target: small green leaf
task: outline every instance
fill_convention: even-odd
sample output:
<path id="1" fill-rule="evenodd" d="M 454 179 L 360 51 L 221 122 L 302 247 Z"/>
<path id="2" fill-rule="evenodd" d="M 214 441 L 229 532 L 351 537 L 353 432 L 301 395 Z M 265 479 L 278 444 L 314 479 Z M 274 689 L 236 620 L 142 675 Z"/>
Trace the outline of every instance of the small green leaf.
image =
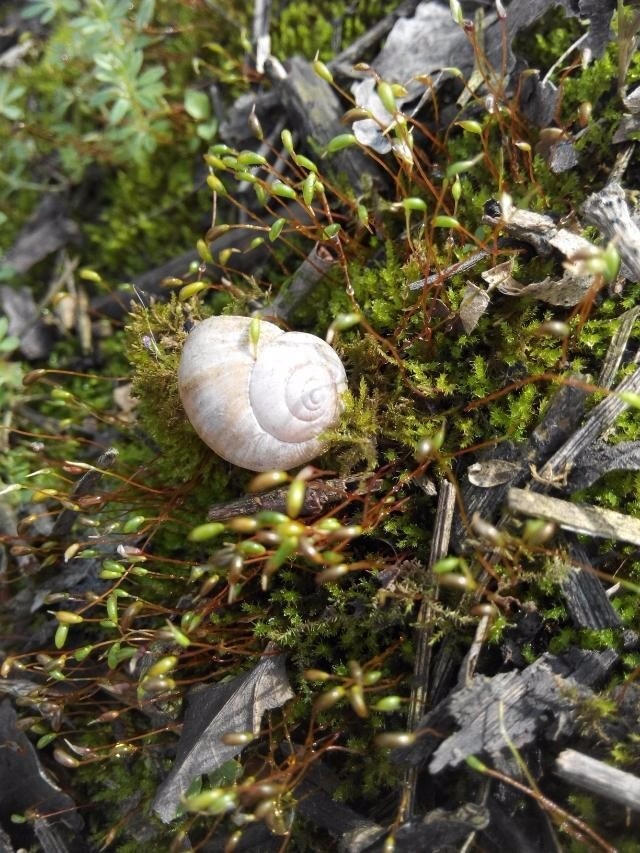
<path id="1" fill-rule="evenodd" d="M 201 259 L 207 263 L 213 263 L 213 258 L 210 251 L 208 244 L 204 239 L 198 239 L 196 243 L 196 249 Z"/>
<path id="2" fill-rule="evenodd" d="M 211 106 L 209 98 L 207 94 L 199 90 L 191 89 L 185 93 L 184 102 L 184 106 L 185 110 L 190 117 L 197 121 L 203 121 L 210 118 L 211 110 Z"/>
<path id="3" fill-rule="evenodd" d="M 125 98 L 118 98 L 111 108 L 109 115 L 109 121 L 114 125 L 118 125 L 131 109 L 131 103 L 129 99 Z"/>
<path id="4" fill-rule="evenodd" d="M 459 174 L 469 171 L 483 159 L 485 153 L 480 153 L 473 158 L 466 160 L 458 161 L 453 163 L 446 169 L 446 178 L 452 178 Z"/>
<path id="5" fill-rule="evenodd" d="M 338 314 L 330 326 L 337 331 L 344 331 L 349 329 L 358 324 L 362 321 L 362 315 L 359 313 L 354 312 L 350 313 Z"/>
<path id="6" fill-rule="evenodd" d="M 206 183 L 212 190 L 220 195 L 227 196 L 227 190 L 223 182 L 215 175 L 211 174 L 207 176 Z"/>
<path id="7" fill-rule="evenodd" d="M 217 119 L 209 120 L 211 121 L 199 123 L 196 130 L 198 136 L 205 141 L 208 142 L 216 135 L 218 128 L 218 123 Z"/>
<path id="8" fill-rule="evenodd" d="M 441 574 L 450 572 L 460 567 L 462 560 L 457 557 L 446 557 L 437 561 L 432 567 L 431 571 L 436 574 Z"/>
<path id="9" fill-rule="evenodd" d="M 305 481 L 298 479 L 294 479 L 288 489 L 286 505 L 288 514 L 290 518 L 295 519 L 299 515 L 303 508 L 306 489 L 306 485 Z"/>
<path id="10" fill-rule="evenodd" d="M 92 269 L 84 267 L 80 269 L 78 273 L 79 277 L 85 280 L 100 283 L 102 279 L 99 273 Z"/>
<path id="11" fill-rule="evenodd" d="M 140 0 L 135 20 L 135 25 L 137 30 L 140 31 L 149 26 L 153 18 L 155 11 L 155 0 Z"/>
<path id="12" fill-rule="evenodd" d="M 292 156 L 294 152 L 293 145 L 293 138 L 291 133 L 288 129 L 284 129 L 281 133 L 281 139 L 284 147 L 287 152 Z"/>
<path id="13" fill-rule="evenodd" d="M 146 518 L 142 515 L 134 515 L 127 519 L 122 528 L 122 533 L 137 533 L 145 522 Z"/>
<path id="14" fill-rule="evenodd" d="M 315 173 L 319 170 L 316 164 L 308 158 L 303 155 L 294 155 L 294 160 L 297 165 L 310 171 Z"/>
<path id="15" fill-rule="evenodd" d="M 267 164 L 266 158 L 262 155 L 254 151 L 248 150 L 240 152 L 237 158 L 237 162 L 243 167 L 252 166 L 263 166 Z"/>
<path id="16" fill-rule="evenodd" d="M 396 111 L 397 107 L 394 92 L 390 84 L 383 80 L 378 83 L 376 91 L 379 98 L 387 112 L 393 115 Z"/>
<path id="17" fill-rule="evenodd" d="M 477 771 L 483 773 L 487 770 L 487 766 L 479 759 L 473 755 L 468 755 L 465 760 L 466 764 L 472 769 Z"/>
<path id="18" fill-rule="evenodd" d="M 107 662 L 110 669 L 114 669 L 121 663 L 132 658 L 137 653 L 137 649 L 130 646 L 122 648 L 119 642 L 115 642 L 111 647 L 107 656 Z"/>
<path id="19" fill-rule="evenodd" d="M 309 172 L 303 183 L 302 193 L 305 204 L 310 207 L 312 203 L 315 190 L 315 186 L 317 179 L 314 172 Z"/>

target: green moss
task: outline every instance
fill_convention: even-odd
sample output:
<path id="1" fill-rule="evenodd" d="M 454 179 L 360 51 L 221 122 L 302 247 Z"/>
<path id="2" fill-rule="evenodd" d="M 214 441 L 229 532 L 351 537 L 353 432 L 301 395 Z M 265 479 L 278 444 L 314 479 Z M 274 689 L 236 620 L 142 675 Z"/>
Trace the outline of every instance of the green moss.
<path id="1" fill-rule="evenodd" d="M 369 2 L 362 0 L 347 4 L 341 0 L 330 0 L 321 4 L 308 2 L 288 2 L 275 20 L 271 35 L 273 42 L 272 47 L 275 55 L 281 58 L 300 54 L 311 60 L 318 54 L 320 59 L 327 61 L 335 54 L 352 43 L 357 37 L 365 32 L 370 24 L 378 20 L 387 11 L 390 4 L 380 0 Z"/>
<path id="2" fill-rule="evenodd" d="M 203 444 L 187 420 L 179 398 L 177 382 L 177 372 L 182 344 L 186 338 L 185 323 L 188 319 L 183 304 L 172 298 L 167 304 L 156 303 L 148 309 L 134 306 L 126 332 L 126 351 L 132 367 L 132 393 L 138 399 L 137 417 L 145 432 L 161 451 L 162 457 L 155 472 L 162 477 L 163 459 L 167 463 L 166 477 L 175 480 L 176 472 L 180 470 L 183 481 L 193 477 L 196 472 L 212 465 L 212 454 Z"/>
<path id="3" fill-rule="evenodd" d="M 87 239 L 85 251 L 88 263 L 98 268 L 103 278 L 117 281 L 128 281 L 137 274 L 160 265 L 164 260 L 182 255 L 190 249 L 194 242 L 194 233 L 198 233 L 207 214 L 210 203 L 207 191 L 194 192 L 194 158 L 185 146 L 182 152 L 173 145 L 162 147 L 155 152 L 152 164 L 134 165 L 129 170 L 119 170 L 109 176 L 102 194 L 102 211 L 95 222 L 89 222 L 82 228 Z"/>
<path id="4" fill-rule="evenodd" d="M 159 764 L 143 754 L 133 757 L 116 758 L 78 768 L 75 775 L 79 791 L 86 790 L 88 807 L 83 809 L 83 816 L 89 828 L 88 836 L 96 844 L 102 843 L 110 830 L 115 831 L 111 842 L 116 842 L 118 851 L 139 849 L 139 842 L 123 840 L 129 836 L 139 834 L 144 824 L 147 839 L 153 839 L 153 847 L 159 851 L 168 851 L 171 845 L 171 838 L 180 828 L 180 822 L 167 829 L 151 811 L 150 806 L 163 771 Z"/>
<path id="5" fill-rule="evenodd" d="M 595 119 L 576 143 L 581 162 L 595 165 L 555 176 L 542 159 L 512 145 L 515 136 L 535 147 L 539 132 L 522 124 L 513 102 L 482 118 L 483 138 L 454 126 L 442 132 L 429 171 L 435 194 L 416 169 L 399 168 L 389 199 L 326 183 L 326 206 L 310 226 L 291 215 L 256 280 L 226 271 L 225 293 L 132 310 L 123 336 L 114 333 L 104 350 L 112 376 L 130 373 L 138 405 L 135 425 L 116 427 L 120 458 L 114 491 L 106 488 L 92 518 L 109 549 L 142 544 L 126 571 L 93 607 L 91 628 L 73 626 L 61 665 L 70 668 L 75 644 L 95 642 L 91 665 L 110 678 L 131 673 L 114 651 L 176 650 L 176 708 L 187 686 L 212 679 L 242 672 L 270 640 L 286 652 L 295 699 L 268 719 L 269 732 L 243 753 L 236 766 L 275 768 L 295 785 L 295 772 L 268 751 L 284 738 L 314 744 L 298 763 L 317 760 L 316 744 L 335 736 L 338 748 L 322 757 L 339 779 L 335 796 L 366 815 L 394 822 L 396 812 L 380 813 L 380 802 L 400 784 L 387 753 L 371 748 L 377 733 L 406 726 L 404 712 L 360 718 L 347 696 L 316 715 L 312 706 L 325 687 L 302 677 L 308 667 L 326 670 L 330 685 L 348 683 L 351 660 L 381 675 L 364 693 L 369 707 L 382 695 L 410 696 L 414 664 L 414 625 L 420 602 L 430 602 L 429 641 L 467 649 L 478 623 L 468 597 L 444 585 L 437 595 L 426 568 L 436 504 L 426 487 L 445 475 L 456 485 L 457 466 L 483 444 L 526 441 L 564 377 L 578 368 L 596 377 L 621 313 L 639 299 L 640 285 L 631 285 L 622 297 L 602 291 L 589 307 L 589 316 L 491 292 L 489 306 L 472 331 L 463 332 L 458 315 L 469 278 L 491 264 L 416 293 L 407 284 L 445 267 L 494 239 L 482 222 L 482 202 L 507 188 L 518 205 L 565 214 L 601 183 L 611 166 L 610 137 L 621 112 L 615 88 L 616 47 L 587 69 L 565 68 L 554 77 L 564 90 L 557 122 L 575 135 L 577 107 L 586 99 L 593 101 Z M 309 520 L 251 527 L 244 534 L 227 527 L 215 542 L 188 543 L 186 532 L 206 517 L 207 505 L 244 494 L 247 478 L 205 448 L 186 421 L 178 398 L 176 372 L 186 324 L 206 311 L 249 314 L 254 298 L 264 302 L 291 276 L 318 239 L 340 260 L 289 322 L 323 335 L 339 313 L 361 311 L 362 323 L 338 334 L 335 344 L 347 367 L 350 388 L 341 424 L 327 435 L 328 453 L 315 464 L 344 474 L 377 470 L 375 489 L 324 511 L 340 525 L 364 527 L 357 536 L 323 540 Z M 106 277 L 118 282 L 190 247 L 209 223 L 210 191 L 189 195 L 201 140 L 182 110 L 184 88 L 203 88 L 212 72 L 226 92 L 244 86 L 240 61 L 209 40 L 208 8 L 168 3 L 160 11 L 145 60 L 165 64 L 167 111 L 155 136 L 155 152 L 128 167 L 126 139 L 100 132 L 93 141 L 103 184 L 100 217 L 84 225 L 83 257 Z M 133 705 L 122 708 L 117 736 L 140 747 L 132 762 L 116 757 L 81 768 L 77 778 L 86 803 L 93 838 L 100 844 L 113 826 L 118 850 L 135 849 L 136 815 L 122 812 L 122 804 L 136 795 L 138 817 L 155 827 L 148 805 L 169 761 L 154 759 L 170 747 Z M 621 650 L 624 673 L 634 673 L 639 655 L 625 652 L 619 630 L 590 632 L 574 630 L 559 591 L 566 566 L 553 557 L 554 542 L 539 550 L 525 547 L 514 537 L 492 563 L 489 591 L 535 604 L 546 623 L 539 639 L 521 649 L 526 662 L 547 650 L 558 653 L 573 647 Z M 342 45 L 367 26 L 361 2 L 349 17 L 342 1 L 289 4 L 274 25 L 274 52 L 283 57 L 294 51 L 327 58 L 339 49 L 331 20 L 343 20 Z M 42 392 L 37 413 L 67 427 L 70 435 L 48 454 L 50 463 L 81 454 L 82 420 L 94 416 L 113 426 L 112 383 L 82 376 L 65 380 L 72 399 Z M 530 62 L 546 71 L 581 29 L 553 13 L 525 40 Z M 640 474 L 611 474 L 576 498 L 639 515 Z M 54 138 L 69 142 L 63 165 L 84 148 L 87 116 L 80 98 L 59 114 Z M 632 547 L 604 544 L 598 565 L 625 581 L 640 583 L 640 564 Z M 114 738 L 109 726 L 95 725 L 96 705 L 78 700 L 73 722 L 91 747 L 108 746 Z M 24 483 L 42 462 L 22 438 L 3 461 L 10 476 Z M 559 259 L 517 258 L 513 272 L 523 282 L 561 273 Z M 616 712 L 605 695 L 581 707 L 585 738 Z M 450 163 L 475 157 L 485 142 L 487 156 L 461 178 L 459 200 L 442 176 Z M 637 592 L 625 585 L 612 601 L 626 626 L 639 630 Z M 100 622 L 118 589 L 118 618 L 132 599 L 142 608 L 127 627 Z M 296 818 L 291 849 L 323 849 L 327 841 Z M 264 585 L 260 574 L 286 534 L 297 546 Z M 70 28 L 61 26 L 38 73 L 60 66 Z M 638 440 L 637 412 L 620 416 L 610 441 Z M 540 325 L 555 318 L 570 323 L 567 342 L 539 334 Z M 512 623 L 512 610 L 504 606 L 492 627 L 492 644 L 500 645 Z M 443 431 L 441 451 L 426 461 L 415 458 L 418 443 Z M 54 350 L 49 366 L 65 368 L 78 351 L 69 341 Z M 339 582 L 318 584 L 318 573 L 339 561 L 350 570 Z M 220 836 L 236 829 L 235 818 L 214 827 L 195 821 L 194 844 L 211 829 Z M 432 227 L 434 215 L 454 213 L 468 233 Z M 411 195 L 425 200 L 426 215 L 395 210 L 394 204 Z M 170 629 L 189 624 L 193 612 L 202 620 L 178 649 Z M 619 761 L 637 758 L 637 745 L 631 739 L 609 746 Z M 119 533 L 132 513 L 143 515 L 147 524 L 139 537 Z M 34 80 L 41 103 L 56 98 L 57 81 Z M 59 483 L 60 464 L 30 480 L 40 488 Z M 476 577 L 488 567 L 484 552 L 468 556 L 469 571 Z M 46 566 L 63 558 L 75 535 L 53 553 L 38 552 Z M 218 198 L 217 224 L 234 224 L 236 214 Z M 171 846 L 172 829 L 159 826 L 153 849 Z M 329 217 L 343 226 L 340 237 L 326 240 L 322 233 Z M 215 166 L 235 195 L 234 164 Z M 225 579 L 239 556 L 241 578 L 231 591 Z M 357 217 L 357 202 L 370 210 L 369 231 Z M 240 57 L 241 34 L 223 22 Z M 7 148 L 19 176 L 19 150 Z M 588 801 L 575 805 L 595 821 Z M 377 18 L 382 6 L 376 2 L 366 13 Z M 70 684 L 87 674 L 68 670 Z M 311 541 L 322 553 L 309 557 Z M 259 546 L 247 557 L 242 545 Z"/>

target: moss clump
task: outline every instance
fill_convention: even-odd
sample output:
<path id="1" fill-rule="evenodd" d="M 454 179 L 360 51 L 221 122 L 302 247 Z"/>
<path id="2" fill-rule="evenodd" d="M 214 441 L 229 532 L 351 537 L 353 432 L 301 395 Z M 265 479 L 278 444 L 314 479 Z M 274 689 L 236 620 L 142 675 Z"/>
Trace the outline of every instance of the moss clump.
<path id="1" fill-rule="evenodd" d="M 167 464 L 167 476 L 174 479 L 178 471 L 184 481 L 191 478 L 206 465 L 210 466 L 212 454 L 203 444 L 187 420 L 178 395 L 177 373 L 181 349 L 187 334 L 184 324 L 189 321 L 183 304 L 174 298 L 167 303 L 154 303 L 149 309 L 134 306 L 126 331 L 125 349 L 132 367 L 132 392 L 138 401 L 137 414 L 139 422 L 148 436 L 157 446 Z"/>
<path id="2" fill-rule="evenodd" d="M 282 57 L 300 54 L 311 60 L 318 54 L 321 59 L 326 61 L 349 45 L 373 23 L 388 11 L 391 4 L 382 0 L 375 0 L 368 2 L 361 0 L 347 4 L 341 0 L 331 0 L 320 5 L 309 2 L 289 2 L 276 18 L 272 32 L 273 48 L 275 55 Z"/>
<path id="3" fill-rule="evenodd" d="M 66 680 L 80 745 L 94 751 L 77 775 L 77 790 L 100 807 L 88 815 L 93 837 L 129 850 L 153 837 L 154 849 L 165 849 L 185 827 L 193 844 L 232 833 L 260 816 L 250 786 L 264 777 L 281 787 L 279 821 L 267 814 L 275 832 L 293 815 L 292 848 L 325 850 L 328 838 L 295 817 L 296 786 L 319 758 L 335 775 L 334 795 L 365 816 L 395 826 L 399 774 L 384 751 L 373 749 L 378 733 L 402 730 L 413 686 L 417 608 L 428 603 L 428 636 L 435 656 L 443 644 L 465 653 L 477 628 L 479 610 L 495 612 L 488 655 L 477 667 L 488 674 L 519 628 L 514 612 L 536 609 L 542 628 L 519 646 L 523 666 L 545 651 L 560 652 L 573 647 L 620 650 L 619 680 L 638 666 L 638 653 L 624 651 L 620 631 L 584 632 L 573 627 L 559 591 L 566 568 L 553 540 L 535 548 L 515 521 L 500 538 L 468 536 L 465 553 L 438 582 L 426 569 L 435 518 L 433 484 L 446 477 L 462 496 L 462 474 L 480 446 L 526 442 L 559 384 L 576 368 L 596 376 L 621 312 L 637 299 L 637 284 L 621 297 L 603 291 L 573 312 L 491 291 L 487 308 L 470 331 L 459 320 L 469 280 L 495 261 L 489 256 L 474 270 L 412 291 L 407 285 L 482 248 L 492 251 L 497 237 L 482 222 L 482 202 L 508 188 L 516 204 L 566 214 L 598 183 L 599 174 L 552 174 L 541 154 L 532 157 L 539 131 L 527 126 L 515 103 L 497 91 L 495 111 L 473 94 L 468 114 L 482 118 L 474 125 L 451 124 L 432 147 L 407 115 L 402 132 L 413 131 L 418 164 L 387 157 L 388 199 L 325 177 L 326 158 L 305 166 L 299 152 L 285 165 L 254 164 L 256 152 L 235 152 L 225 145 L 211 145 L 205 162 L 229 193 L 216 198 L 216 225 L 233 231 L 239 209 L 269 252 L 255 279 L 225 268 L 231 248 L 214 256 L 226 286 L 212 285 L 190 300 L 133 308 L 123 336 L 138 405 L 136 425 L 117 434 L 127 464 L 113 473 L 118 486 L 92 494 L 68 540 L 50 543 L 35 535 L 29 543 L 44 571 L 81 555 L 102 585 L 63 591 L 63 605 L 82 608 L 82 618 L 63 636 L 54 625 L 47 653 L 27 651 L 19 664 L 45 684 Z M 327 435 L 329 451 L 317 464 L 354 477 L 340 500 L 312 518 L 262 514 L 255 496 L 245 495 L 247 478 L 206 449 L 184 418 L 175 376 L 187 325 L 206 311 L 250 314 L 252 299 L 266 303 L 319 241 L 337 263 L 289 323 L 322 334 L 340 313 L 359 312 L 361 322 L 337 333 L 336 346 L 348 369 L 350 388 L 342 423 Z M 113 168 L 127 146 L 100 151 L 108 213 L 86 228 L 92 265 L 116 277 L 140 270 L 195 241 L 199 216 L 212 200 L 207 189 L 193 205 L 185 199 L 200 138 L 162 137 L 192 127 L 183 112 L 183 89 L 205 85 L 191 70 L 212 71 L 231 88 L 243 83 L 240 64 L 198 35 L 165 92 L 171 115 L 163 115 L 154 154 L 122 174 Z M 263 732 L 232 762 L 194 785 L 229 787 L 235 814 L 184 818 L 168 829 L 155 823 L 149 808 L 158 781 L 169 767 L 175 717 L 185 691 L 197 683 L 224 682 L 257 661 L 268 642 L 285 651 L 295 698 L 262 720 Z M 575 136 L 577 107 L 589 97 L 602 115 L 576 143 L 581 157 L 611 168 L 605 147 L 619 110 L 610 79 L 617 58 L 613 48 L 585 74 L 576 67 L 563 70 L 558 122 Z M 327 57 L 336 48 L 325 20 L 345 14 L 343 3 L 330 2 L 321 7 L 289 3 L 273 36 L 276 54 L 295 49 Z M 77 430 L 87 412 L 112 424 L 110 388 L 82 375 L 38 402 L 38 413 Z M 600 570 L 628 582 L 613 602 L 626 626 L 637 628 L 639 563 L 631 547 L 593 546 Z M 628 473 L 611 475 L 583 496 L 603 506 L 639 513 L 640 478 Z M 209 505 L 243 495 L 242 516 L 189 538 Z M 559 257 L 533 260 L 521 254 L 512 271 L 522 282 L 561 272 Z M 547 69 L 569 42 L 555 21 L 531 57 Z M 31 484 L 53 490 L 69 445 L 61 442 Z M 168 657 L 166 695 L 145 693 L 145 666 Z M 601 697 L 582 709 L 586 739 L 614 714 Z M 35 449 L 22 450 L 6 464 L 10 474 L 26 483 L 39 463 Z M 172 46 L 160 29 L 145 44 L 154 62 L 169 60 Z M 629 413 L 619 419 L 614 440 L 638 438 L 637 420 Z M 52 515 L 72 499 L 70 475 L 58 496 L 43 492 Z M 552 319 L 566 323 L 569 332 L 562 342 L 540 331 Z M 443 797 L 465 793 L 468 778 L 443 779 Z M 631 739 L 618 738 L 616 754 L 626 761 L 638 756 Z M 122 812 L 121 803 L 131 796 L 151 835 L 142 837 L 137 814 Z M 124 372 L 118 334 L 110 342 L 109 362 Z M 53 353 L 51 365 L 63 366 L 73 351 L 70 343 Z M 235 190 L 246 181 L 256 190 L 256 208 Z M 481 158 L 454 180 L 451 165 Z M 280 749 L 284 742 L 296 743 L 295 762 Z M 183 31 L 175 34 L 177 50 L 191 43 Z M 18 572 L 8 580 L 24 590 L 28 581 Z M 169 25 L 163 9 L 156 25 Z M 429 437 L 431 449 L 415 451 Z"/>
<path id="4" fill-rule="evenodd" d="M 100 191 L 102 211 L 94 222 L 86 222 L 87 213 L 83 210 L 87 257 L 97 260 L 103 277 L 118 281 L 126 281 L 137 274 L 159 265 L 168 258 L 180 256 L 192 246 L 194 233 L 200 230 L 208 212 L 208 203 L 204 193 L 193 193 L 194 176 L 193 155 L 185 148 L 181 153 L 172 146 L 166 146 L 156 151 L 152 163 L 134 164 L 128 171 L 120 170 L 115 172 Z"/>

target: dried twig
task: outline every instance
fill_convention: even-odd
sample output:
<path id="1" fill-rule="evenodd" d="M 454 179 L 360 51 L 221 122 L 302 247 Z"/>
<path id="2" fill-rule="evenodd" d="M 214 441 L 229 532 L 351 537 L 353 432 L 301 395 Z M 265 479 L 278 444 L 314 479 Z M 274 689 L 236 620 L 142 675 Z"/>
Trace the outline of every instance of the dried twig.
<path id="1" fill-rule="evenodd" d="M 263 73 L 266 59 L 271 54 L 271 41 L 269 33 L 270 25 L 271 7 L 272 5 L 271 0 L 254 0 L 254 10 L 252 32 L 253 43 L 255 48 L 256 59 L 255 61 L 257 73 Z"/>
<path id="2" fill-rule="evenodd" d="M 72 501 L 82 496 L 90 494 L 96 487 L 103 475 L 104 470 L 111 469 L 118 456 L 118 450 L 109 447 L 96 461 L 96 467 L 83 474 L 76 483 L 69 496 Z M 68 536 L 78 515 L 78 510 L 66 508 L 58 515 L 49 537 L 54 540 L 61 539 Z"/>
<path id="3" fill-rule="evenodd" d="M 525 489 L 513 488 L 508 491 L 507 503 L 508 509 L 514 512 L 556 522 L 559 526 L 577 533 L 583 533 L 596 537 L 627 542 L 640 546 L 640 520 L 631 517 L 618 512 L 587 505 L 580 505 Z"/>
<path id="4" fill-rule="evenodd" d="M 611 766 L 605 762 L 597 760 L 571 749 L 566 749 L 557 757 L 555 768 L 557 773 L 565 780 L 622 805 L 640 813 L 640 778 L 632 774 Z"/>
<path id="5" fill-rule="evenodd" d="M 414 673 L 407 723 L 408 730 L 413 730 L 424 713 L 426 708 L 432 649 L 429 629 L 432 623 L 433 601 L 437 598 L 438 590 L 436 585 L 432 597 L 424 598 L 421 604 L 416 622 L 416 635 Z M 429 562 L 429 569 L 448 553 L 455 506 L 455 489 L 449 481 L 443 480 L 440 486 L 439 496 Z M 404 772 L 403 788 L 402 821 L 410 821 L 413 816 L 418 778 L 418 768 L 410 767 Z"/>
<path id="6" fill-rule="evenodd" d="M 483 260 L 490 256 L 490 252 L 485 250 L 481 250 L 458 262 L 441 271 L 431 274 L 425 278 L 411 282 L 408 286 L 408 290 L 419 290 L 425 287 L 434 284 L 438 284 L 447 280 L 455 275 L 466 272 L 471 269 Z"/>
<path id="7" fill-rule="evenodd" d="M 598 384 L 606 389 L 611 387 L 621 363 L 633 328 L 640 314 L 640 306 L 636 306 L 618 317 L 616 323 L 616 329 L 607 351 L 598 380 Z"/>
<path id="8" fill-rule="evenodd" d="M 281 289 L 275 299 L 258 312 L 262 317 L 270 317 L 286 321 L 290 319 L 292 313 L 311 293 L 328 272 L 336 264 L 336 259 L 324 245 L 317 243 L 295 272 L 289 284 Z"/>
<path id="9" fill-rule="evenodd" d="M 312 480 L 307 482 L 305 496 L 300 516 L 310 516 L 322 513 L 327 506 L 340 503 L 361 490 L 352 486 L 363 483 L 362 490 L 368 493 L 382 488 L 382 480 L 357 476 L 345 478 L 337 478 L 326 480 Z M 263 510 L 286 512 L 287 499 L 289 487 L 285 486 L 257 495 L 246 495 L 236 500 L 214 505 L 209 510 L 207 517 L 210 521 L 221 521 L 243 515 L 251 515 Z"/>

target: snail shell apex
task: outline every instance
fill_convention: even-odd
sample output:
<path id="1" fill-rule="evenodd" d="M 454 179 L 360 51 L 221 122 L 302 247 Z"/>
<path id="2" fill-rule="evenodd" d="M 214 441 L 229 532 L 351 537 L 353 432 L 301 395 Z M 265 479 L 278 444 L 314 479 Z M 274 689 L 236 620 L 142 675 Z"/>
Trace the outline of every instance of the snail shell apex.
<path id="1" fill-rule="evenodd" d="M 238 466 L 254 471 L 291 468 L 308 461 L 323 452 L 322 433 L 337 423 L 343 408 L 341 398 L 347 387 L 345 370 L 334 350 L 320 338 L 306 333 L 285 332 L 270 322 L 260 321 L 257 342 L 250 338 L 251 317 L 220 316 L 204 320 L 191 331 L 184 346 L 178 372 L 179 395 L 189 420 L 202 440 L 221 457 Z"/>

